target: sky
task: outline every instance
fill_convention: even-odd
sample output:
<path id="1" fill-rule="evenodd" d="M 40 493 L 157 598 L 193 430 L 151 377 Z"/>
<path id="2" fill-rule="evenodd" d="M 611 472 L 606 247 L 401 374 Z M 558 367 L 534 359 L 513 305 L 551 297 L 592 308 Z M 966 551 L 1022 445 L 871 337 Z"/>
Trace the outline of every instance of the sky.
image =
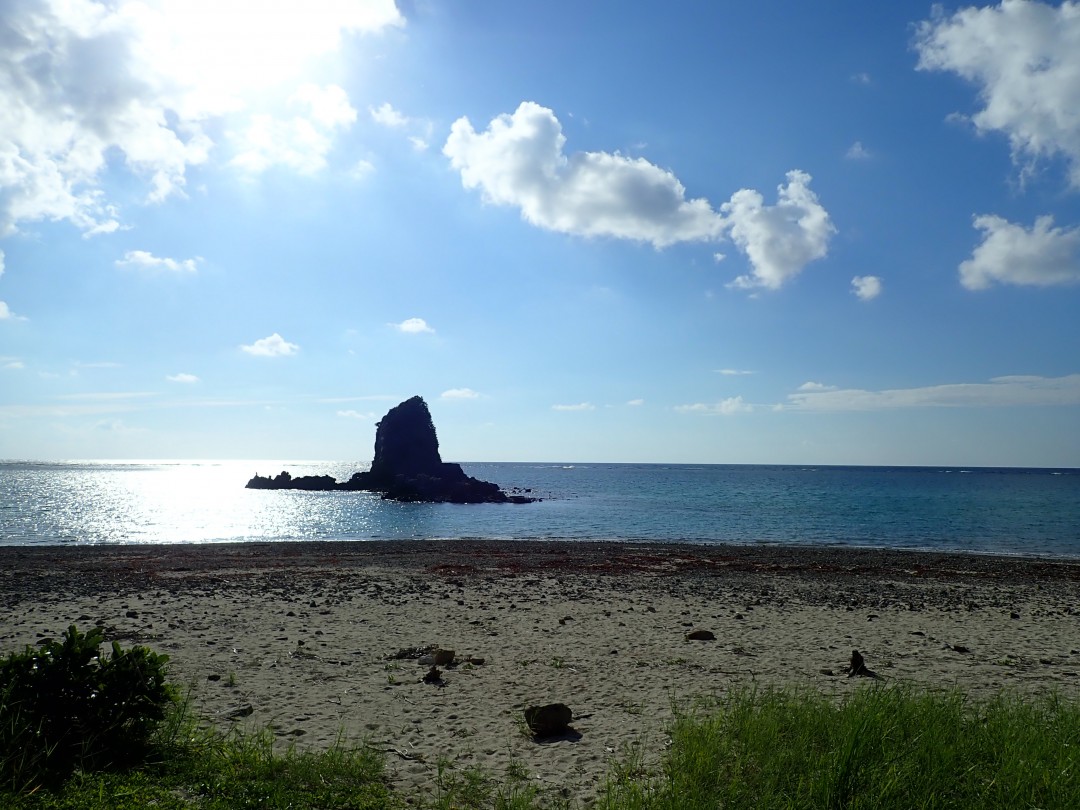
<path id="1" fill-rule="evenodd" d="M 681 0 L 677 2 L 442 0 L 6 0 L 0 4 L 0 459 L 170 458 L 371 460 L 376 421 L 394 404 L 419 393 L 429 403 L 447 461 L 512 461 L 1037 466 L 1080 467 L 1080 4 L 1006 0 L 997 5 Z"/>

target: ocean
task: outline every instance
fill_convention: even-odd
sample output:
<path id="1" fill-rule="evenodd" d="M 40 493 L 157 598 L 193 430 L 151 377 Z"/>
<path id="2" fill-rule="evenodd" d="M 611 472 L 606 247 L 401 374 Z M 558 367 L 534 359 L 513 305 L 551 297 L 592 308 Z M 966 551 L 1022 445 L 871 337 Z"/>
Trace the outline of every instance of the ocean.
<path id="1" fill-rule="evenodd" d="M 503 486 L 529 489 L 541 502 L 523 505 L 401 504 L 367 493 L 245 490 L 244 484 L 254 473 L 328 474 L 342 480 L 368 465 L 358 463 L 294 461 L 79 461 L 52 463 L 0 461 L 0 545 L 61 545 L 452 538 L 473 538 L 801 544 L 878 547 L 1080 557 L 1080 469 L 1058 469 L 619 464 L 462 463 L 468 474 Z"/>

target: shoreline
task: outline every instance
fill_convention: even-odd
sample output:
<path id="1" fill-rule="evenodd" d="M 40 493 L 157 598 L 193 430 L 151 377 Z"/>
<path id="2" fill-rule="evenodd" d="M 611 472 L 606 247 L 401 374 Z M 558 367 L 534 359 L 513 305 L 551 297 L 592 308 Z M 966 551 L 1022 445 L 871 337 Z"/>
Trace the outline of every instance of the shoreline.
<path id="1" fill-rule="evenodd" d="M 384 749 L 392 782 L 405 795 L 430 790 L 441 763 L 452 768 L 482 767 L 498 778 L 514 763 L 551 794 L 585 802 L 599 790 L 612 762 L 638 751 L 646 768 L 658 764 L 674 706 L 742 687 L 798 686 L 841 697 L 868 680 L 845 676 L 853 648 L 887 681 L 933 689 L 958 687 L 975 696 L 1053 692 L 1080 698 L 1080 560 L 842 547 L 550 541 L 381 541 L 67 547 L 0 546 L 0 655 L 60 634 L 73 622 L 83 630 L 98 624 L 125 646 L 138 643 L 169 655 L 173 681 L 192 685 L 193 709 L 220 727 L 270 728 L 282 745 L 327 746 L 342 736 Z M 523 708 L 552 702 L 570 705 L 578 738 L 536 743 L 521 731 Z M 432 645 L 454 650 L 459 665 L 446 667 L 438 685 L 421 681 L 428 668 L 394 656 L 404 649 Z M 688 641 L 687 632 L 702 629 L 715 634 L 713 641 Z"/>

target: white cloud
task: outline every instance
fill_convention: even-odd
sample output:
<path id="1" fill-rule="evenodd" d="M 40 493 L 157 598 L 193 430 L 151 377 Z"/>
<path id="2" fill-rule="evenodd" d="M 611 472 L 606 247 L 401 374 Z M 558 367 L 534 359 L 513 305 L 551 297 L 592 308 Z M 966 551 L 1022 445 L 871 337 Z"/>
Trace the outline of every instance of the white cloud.
<path id="1" fill-rule="evenodd" d="M 1005 0 L 998 5 L 981 8 L 965 8 L 949 16 L 939 13 L 919 26 L 916 41 L 920 69 L 950 71 L 977 85 L 982 107 L 971 119 L 979 132 L 999 131 L 1009 138 L 1014 160 L 1020 163 L 1060 155 L 1070 163 L 1070 183 L 1080 188 L 1080 3 L 1066 1 L 1057 6 L 1023 0 Z"/>
<path id="2" fill-rule="evenodd" d="M 583 402 L 576 404 L 560 404 L 552 405 L 552 409 L 556 411 L 567 412 L 576 412 L 591 411 L 595 410 L 595 406 L 588 402 Z"/>
<path id="3" fill-rule="evenodd" d="M 357 112 L 351 105 L 345 91 L 339 86 L 333 84 L 322 86 L 310 83 L 301 86 L 289 101 L 308 108 L 311 120 L 327 128 L 347 127 L 356 121 Z"/>
<path id="4" fill-rule="evenodd" d="M 349 176 L 356 180 L 360 180 L 364 179 L 376 171 L 374 164 L 367 160 L 359 159 L 348 172 Z"/>
<path id="5" fill-rule="evenodd" d="M 853 294 L 857 296 L 860 300 L 866 301 L 871 300 L 879 296 L 883 289 L 882 279 L 876 276 L 854 276 L 851 281 Z"/>
<path id="6" fill-rule="evenodd" d="M 721 206 L 732 240 L 748 257 L 752 266 L 752 275 L 737 277 L 731 286 L 746 289 L 760 287 L 775 290 L 799 273 L 808 262 L 825 257 L 829 240 L 836 231 L 828 214 L 809 187 L 811 175 L 798 170 L 787 172 L 787 185 L 778 186 L 778 203 L 773 206 L 764 205 L 762 195 L 757 191 L 746 189 L 736 192 L 729 201 Z"/>
<path id="7" fill-rule="evenodd" d="M 643 398 L 638 398 L 630 400 L 626 405 L 636 407 L 644 405 L 645 401 Z"/>
<path id="8" fill-rule="evenodd" d="M 233 135 L 239 149 L 230 164 L 250 173 L 260 173 L 276 165 L 281 165 L 303 174 L 313 174 L 327 167 L 327 157 L 333 146 L 333 137 L 335 130 L 348 128 L 356 119 L 356 111 L 350 105 L 344 90 L 335 85 L 319 86 L 307 83 L 290 98 L 290 103 L 303 109 L 302 114 L 287 118 L 280 118 L 267 114 L 253 115 L 245 131 Z"/>
<path id="9" fill-rule="evenodd" d="M 699 403 L 676 406 L 675 411 L 682 413 L 699 413 L 709 415 L 718 415 L 725 416 L 752 412 L 755 406 L 744 402 L 741 396 L 737 396 L 724 399 L 714 404 Z"/>
<path id="10" fill-rule="evenodd" d="M 295 355 L 300 347 L 283 339 L 277 332 L 267 337 L 257 340 L 252 345 L 241 345 L 241 350 L 254 356 L 275 357 Z"/>
<path id="11" fill-rule="evenodd" d="M 179 261 L 171 258 L 157 257 L 149 252 L 140 250 L 127 251 L 123 258 L 115 262 L 117 267 L 131 266 L 151 270 L 162 269 L 175 272 L 196 272 L 198 263 L 203 259 L 199 257 Z"/>
<path id="12" fill-rule="evenodd" d="M 193 384 L 199 382 L 199 378 L 195 375 L 187 373 L 180 373 L 173 375 L 169 375 L 165 378 L 171 382 L 186 384 Z"/>
<path id="13" fill-rule="evenodd" d="M 832 386 L 812 381 L 808 381 L 799 386 L 798 391 L 803 392 L 819 392 L 836 390 L 836 386 Z"/>
<path id="14" fill-rule="evenodd" d="M 0 301 L 0 321 L 7 320 L 27 320 L 27 319 L 12 312 L 6 302 Z"/>
<path id="15" fill-rule="evenodd" d="M 801 390 L 788 396 L 788 403 L 784 408 L 821 411 L 859 411 L 927 407 L 995 407 L 1080 404 L 1080 373 L 1056 378 L 1033 376 L 1007 376 L 994 378 L 985 383 L 960 383 L 915 388 L 874 391 L 855 389 L 827 390 Z"/>
<path id="16" fill-rule="evenodd" d="M 549 230 L 584 236 L 604 236 L 648 242 L 659 248 L 680 242 L 713 240 L 719 237 L 723 222 L 705 199 L 686 199 L 686 190 L 674 174 L 643 159 L 602 152 L 579 152 L 566 156 L 563 151 L 566 139 L 553 111 L 527 100 L 511 115 L 503 114 L 492 120 L 486 130 L 478 133 L 465 116 L 454 122 L 443 152 L 460 173 L 465 189 L 479 189 L 491 204 L 518 207 L 527 222 Z"/>
<path id="17" fill-rule="evenodd" d="M 362 420 L 373 420 L 377 415 L 372 412 L 361 412 L 351 409 L 347 410 L 340 410 L 336 412 L 336 415 L 340 417 Z"/>
<path id="18" fill-rule="evenodd" d="M 846 159 L 858 161 L 871 159 L 872 153 L 859 141 L 855 141 L 848 149 L 845 154 Z"/>
<path id="19" fill-rule="evenodd" d="M 390 103 L 386 102 L 381 105 L 377 108 L 369 107 L 369 111 L 373 120 L 383 126 L 394 128 L 401 128 L 406 127 L 409 123 L 409 118 L 404 115 L 393 107 Z"/>
<path id="20" fill-rule="evenodd" d="M 441 399 L 460 400 L 468 400 L 480 398 L 480 394 L 469 388 L 460 388 L 445 390 L 441 395 Z"/>
<path id="21" fill-rule="evenodd" d="M 409 136 L 408 141 L 415 151 L 426 151 L 429 147 L 428 142 L 423 138 L 416 136 Z"/>
<path id="22" fill-rule="evenodd" d="M 778 288 L 811 261 L 826 256 L 828 240 L 836 230 L 809 186 L 811 176 L 798 170 L 787 173 L 788 185 L 779 187 L 778 205 L 765 207 L 761 193 L 747 189 L 738 191 L 716 212 L 705 198 L 686 199 L 686 189 L 674 174 L 643 159 L 603 152 L 563 153 L 566 138 L 553 111 L 527 100 L 512 114 L 501 114 L 479 133 L 465 116 L 454 122 L 443 152 L 460 173 L 465 189 L 479 189 L 488 203 L 519 208 L 525 221 L 544 229 L 583 236 L 603 236 L 647 242 L 660 249 L 681 242 L 722 240 L 727 234 L 750 259 L 754 274 L 737 278 L 733 286 Z M 724 255 L 714 252 L 714 259 L 719 262 Z"/>
<path id="23" fill-rule="evenodd" d="M 415 317 L 409 318 L 398 324 L 390 324 L 396 329 L 404 333 L 411 334 L 434 333 L 434 329 L 428 325 L 424 319 Z"/>
<path id="24" fill-rule="evenodd" d="M 717 370 L 718 373 L 724 376 L 746 376 L 755 374 L 755 371 L 727 368 Z"/>
<path id="25" fill-rule="evenodd" d="M 21 370 L 25 368 L 25 364 L 20 359 L 12 357 L 0 357 L 0 368 L 11 370 Z"/>
<path id="26" fill-rule="evenodd" d="M 0 276 L 4 275 L 5 267 L 5 255 L 3 250 L 0 250 Z"/>
<path id="27" fill-rule="evenodd" d="M 25 0 L 0 5 L 0 28 L 4 33 L 0 56 L 0 237 L 11 233 L 23 222 L 67 219 L 87 235 L 118 230 L 117 211 L 104 194 L 102 176 L 113 169 L 129 171 L 147 183 L 147 201 L 156 202 L 184 193 L 188 168 L 208 162 L 214 144 L 210 133 L 244 128 L 247 116 L 271 116 L 292 94 L 317 126 L 340 125 L 344 111 L 326 92 L 316 97 L 299 82 L 319 59 L 337 50 L 345 32 L 373 32 L 405 23 L 392 0 L 298 0 L 262 5 L 254 13 L 249 0 Z M 275 128 L 255 123 L 256 137 Z"/>
<path id="28" fill-rule="evenodd" d="M 854 74 L 850 77 L 852 82 L 864 86 L 869 86 L 873 82 L 871 75 L 866 72 L 859 72 Z"/>
<path id="29" fill-rule="evenodd" d="M 1080 227 L 1068 228 L 1054 228 L 1052 216 L 1040 216 L 1030 230 L 994 215 L 981 215 L 974 218 L 974 226 L 983 232 L 983 242 L 975 248 L 971 259 L 962 262 L 959 268 L 961 284 L 968 289 L 975 290 L 985 289 L 995 283 L 1031 286 L 1049 286 L 1080 283 Z"/>

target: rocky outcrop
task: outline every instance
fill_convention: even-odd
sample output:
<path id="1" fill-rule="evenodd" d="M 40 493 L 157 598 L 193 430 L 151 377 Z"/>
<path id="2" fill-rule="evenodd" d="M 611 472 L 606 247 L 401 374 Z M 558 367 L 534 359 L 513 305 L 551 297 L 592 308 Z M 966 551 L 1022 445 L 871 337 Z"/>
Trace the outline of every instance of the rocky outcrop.
<path id="1" fill-rule="evenodd" d="M 254 489 L 277 489 L 363 491 L 379 491 L 385 499 L 403 501 L 470 503 L 528 503 L 535 499 L 522 495 L 508 495 L 495 484 L 468 476 L 458 464 L 443 462 L 439 452 L 437 435 L 426 402 L 418 395 L 391 409 L 377 425 L 374 458 L 370 470 L 356 473 L 346 482 L 338 482 L 330 476 L 305 476 L 294 478 L 286 471 L 272 478 L 256 475 L 245 486 Z"/>

